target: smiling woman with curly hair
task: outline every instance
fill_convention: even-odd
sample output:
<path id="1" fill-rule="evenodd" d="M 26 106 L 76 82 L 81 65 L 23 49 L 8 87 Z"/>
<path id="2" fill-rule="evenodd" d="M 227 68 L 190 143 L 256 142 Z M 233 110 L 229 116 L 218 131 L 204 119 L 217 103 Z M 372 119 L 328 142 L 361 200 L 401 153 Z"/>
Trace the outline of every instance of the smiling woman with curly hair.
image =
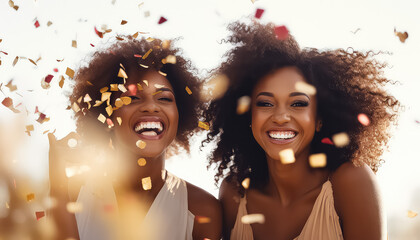
<path id="1" fill-rule="evenodd" d="M 380 158 L 390 137 L 388 130 L 396 121 L 399 102 L 384 90 L 385 85 L 392 82 L 383 76 L 383 69 L 386 65 L 375 60 L 373 51 L 365 53 L 341 49 L 333 50 L 301 49 L 292 36 L 285 40 L 277 40 L 272 23 L 265 25 L 257 23 L 248 24 L 237 22 L 229 26 L 232 34 L 226 41 L 234 46 L 227 54 L 227 59 L 215 73 L 227 75 L 230 81 L 229 87 L 224 96 L 211 102 L 205 116 L 212 126 L 205 142 L 217 141 L 217 145 L 210 158 L 210 163 L 218 166 L 216 181 L 226 177 L 221 186 L 220 195 L 224 211 L 224 239 L 346 239 L 380 239 L 385 237 L 385 224 L 374 176 L 381 162 Z M 251 98 L 250 111 L 237 115 L 238 99 L 247 95 Z M 248 214 L 263 214 L 265 222 L 247 224 L 242 217 Z M 369 118 L 369 122 L 358 122 L 358 115 Z M 322 160 L 317 165 L 313 159 Z M 249 188 L 245 185 L 250 180 Z"/>

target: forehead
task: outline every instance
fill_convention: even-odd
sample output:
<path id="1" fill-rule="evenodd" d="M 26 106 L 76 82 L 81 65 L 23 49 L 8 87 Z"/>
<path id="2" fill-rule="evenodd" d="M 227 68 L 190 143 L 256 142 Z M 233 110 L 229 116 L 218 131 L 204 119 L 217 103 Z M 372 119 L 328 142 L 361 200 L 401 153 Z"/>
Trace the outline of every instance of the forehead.
<path id="1" fill-rule="evenodd" d="M 253 91 L 253 95 L 263 91 L 266 92 L 277 92 L 275 93 L 287 92 L 287 94 L 292 91 L 296 90 L 296 82 L 307 82 L 303 76 L 300 72 L 296 67 L 284 67 L 274 71 L 274 72 L 267 75 L 260 79 L 257 83 Z"/>
<path id="2" fill-rule="evenodd" d="M 156 87 L 155 84 L 159 85 L 158 88 L 165 87 L 170 89 L 173 90 L 172 86 L 167 78 L 156 71 L 154 70 L 150 70 L 146 72 L 143 72 L 134 70 L 129 72 L 128 73 L 127 84 L 131 84 L 144 83 L 143 80 L 147 80 L 149 88 L 150 87 Z"/>

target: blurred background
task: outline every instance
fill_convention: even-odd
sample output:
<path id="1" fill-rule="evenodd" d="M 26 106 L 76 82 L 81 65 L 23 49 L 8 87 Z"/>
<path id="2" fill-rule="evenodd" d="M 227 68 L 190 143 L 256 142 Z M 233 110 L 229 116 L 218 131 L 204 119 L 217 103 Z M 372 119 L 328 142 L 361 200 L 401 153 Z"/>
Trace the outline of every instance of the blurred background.
<path id="1" fill-rule="evenodd" d="M 262 0 L 215 0 L 211 1 L 197 0 L 88 0 L 0 0 L 0 117 L 0 239 L 49 239 L 54 233 L 54 226 L 43 214 L 54 204 L 48 197 L 48 132 L 54 132 L 58 139 L 75 130 L 72 110 L 65 110 L 69 104 L 67 97 L 71 90 L 72 81 L 66 73 L 67 68 L 76 70 L 84 65 L 94 51 L 117 41 L 117 34 L 134 34 L 141 31 L 140 37 L 179 38 L 175 45 L 183 49 L 183 54 L 194 63 L 201 77 L 206 77 L 211 69 L 215 68 L 224 60 L 223 55 L 231 46 L 220 43 L 227 35 L 226 26 L 230 22 L 252 16 L 256 21 L 269 22 L 286 26 L 302 47 L 312 47 L 320 49 L 351 48 L 362 51 L 375 50 L 389 53 L 378 56 L 379 60 L 385 61 L 390 65 L 385 70 L 385 75 L 399 83 L 388 87 L 388 91 L 394 94 L 406 108 L 401 114 L 398 126 L 394 128 L 389 150 L 383 155 L 384 163 L 377 174 L 387 214 L 389 239 L 420 239 L 420 217 L 416 216 L 420 209 L 420 140 L 420 102 L 419 98 L 420 82 L 418 60 L 420 53 L 420 18 L 418 14 L 420 2 L 404 0 L 374 0 L 368 1 L 318 0 L 274 1 Z M 213 180 L 214 168 L 207 169 L 206 157 L 213 146 L 198 149 L 205 133 L 194 137 L 191 154 L 181 154 L 167 160 L 167 167 L 170 171 L 217 196 L 218 189 Z M 101 31 L 112 30 L 101 38 L 95 33 L 95 28 Z M 48 74 L 53 76 L 49 85 L 41 82 Z M 258 20 L 255 16 L 257 9 L 262 9 L 263 13 Z M 158 24 L 162 17 L 168 21 Z"/>

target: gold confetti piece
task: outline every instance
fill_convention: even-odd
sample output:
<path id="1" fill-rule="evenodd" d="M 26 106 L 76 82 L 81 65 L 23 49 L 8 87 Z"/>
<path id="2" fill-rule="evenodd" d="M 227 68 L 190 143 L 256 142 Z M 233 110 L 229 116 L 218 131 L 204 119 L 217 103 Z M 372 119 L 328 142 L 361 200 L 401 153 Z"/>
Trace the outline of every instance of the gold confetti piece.
<path id="1" fill-rule="evenodd" d="M 110 84 L 110 91 L 118 91 L 118 84 Z"/>
<path id="2" fill-rule="evenodd" d="M 158 84 L 154 84 L 154 86 L 156 89 L 163 88 L 166 86 L 164 85 Z"/>
<path id="3" fill-rule="evenodd" d="M 121 117 L 118 117 L 116 118 L 119 125 L 121 126 L 122 122 L 122 121 Z"/>
<path id="4" fill-rule="evenodd" d="M 131 102 L 133 100 L 129 97 L 121 97 L 121 101 L 122 100 L 124 105 L 129 105 Z"/>
<path id="5" fill-rule="evenodd" d="M 148 42 L 151 42 L 155 40 L 154 38 L 149 37 L 145 40 Z"/>
<path id="6" fill-rule="evenodd" d="M 147 87 L 148 85 L 148 80 L 143 80 L 144 83 Z"/>
<path id="7" fill-rule="evenodd" d="M 250 1 L 254 4 L 256 0 L 252 0 Z"/>
<path id="8" fill-rule="evenodd" d="M 83 207 L 82 203 L 76 202 L 68 202 L 66 206 L 67 211 L 70 213 L 78 213 L 82 211 L 83 211 Z"/>
<path id="9" fill-rule="evenodd" d="M 12 66 L 15 66 L 17 63 L 19 59 L 19 58 L 20 57 L 16 56 L 12 64 Z"/>
<path id="10" fill-rule="evenodd" d="M 365 114 L 361 113 L 359 114 L 358 115 L 358 121 L 364 126 L 368 126 L 370 124 L 370 120 L 368 116 Z"/>
<path id="11" fill-rule="evenodd" d="M 89 94 L 86 94 L 84 97 L 83 101 L 85 102 L 89 102 L 92 101 L 92 100 Z"/>
<path id="12" fill-rule="evenodd" d="M 137 162 L 139 166 L 143 166 L 142 167 L 146 165 L 146 159 L 144 158 L 139 158 Z"/>
<path id="13" fill-rule="evenodd" d="M 78 112 L 80 111 L 80 107 L 78 106 L 76 102 L 75 101 L 72 105 L 72 107 L 73 111 L 77 113 Z"/>
<path id="14" fill-rule="evenodd" d="M 175 64 L 176 64 L 176 56 L 172 55 L 168 55 L 165 59 L 166 61 L 166 63 Z"/>
<path id="15" fill-rule="evenodd" d="M 162 92 L 162 90 L 160 90 L 155 92 L 151 95 L 156 95 Z"/>
<path id="16" fill-rule="evenodd" d="M 77 101 L 79 104 L 82 102 L 82 98 L 84 97 L 80 96 Z"/>
<path id="17" fill-rule="evenodd" d="M 53 23 L 50 21 L 48 21 L 47 24 L 48 27 L 52 25 Z"/>
<path id="18" fill-rule="evenodd" d="M 147 178 L 142 178 L 142 186 L 144 190 L 150 190 L 152 188 L 152 184 L 151 179 L 150 177 L 145 177 Z"/>
<path id="19" fill-rule="evenodd" d="M 142 3 L 138 4 L 138 8 L 140 8 L 144 3 L 145 2 L 140 2 Z"/>
<path id="20" fill-rule="evenodd" d="M 317 153 L 319 154 L 313 154 L 309 156 L 309 163 L 311 167 L 316 168 L 321 168 L 326 166 L 327 162 L 327 158 L 326 154 L 322 153 Z"/>
<path id="21" fill-rule="evenodd" d="M 127 90 L 123 84 L 118 84 L 118 88 L 122 93 L 123 91 L 123 93 L 127 91 Z"/>
<path id="22" fill-rule="evenodd" d="M 66 71 L 66 75 L 67 75 L 71 78 L 75 77 L 74 76 L 74 70 L 72 70 L 72 69 L 67 67 Z"/>
<path id="23" fill-rule="evenodd" d="M 111 92 L 103 92 L 101 96 L 101 101 L 103 102 L 109 99 L 111 95 Z"/>
<path id="24" fill-rule="evenodd" d="M 209 80 L 208 82 L 204 84 L 204 88 L 201 90 L 200 95 L 201 99 L 205 101 L 209 101 L 217 99 L 223 96 L 228 88 L 229 84 L 229 80 L 226 75 L 217 75 Z"/>
<path id="25" fill-rule="evenodd" d="M 186 89 L 185 87 L 186 92 L 190 95 L 192 94 L 192 92 L 188 86 L 186 86 Z"/>
<path id="26" fill-rule="evenodd" d="M 238 115 L 241 115 L 245 113 L 249 110 L 251 101 L 251 98 L 248 96 L 243 96 L 239 98 L 237 102 L 237 107 L 236 111 Z"/>
<path id="27" fill-rule="evenodd" d="M 14 85 L 12 84 L 12 80 L 11 80 L 7 83 L 9 84 L 4 85 L 8 88 L 9 88 L 9 91 L 12 92 L 16 90 L 17 90 L 17 89 L 16 85 Z"/>
<path id="28" fill-rule="evenodd" d="M 152 49 L 150 49 L 145 53 L 147 54 L 143 55 L 142 59 L 146 59 L 152 51 Z"/>
<path id="29" fill-rule="evenodd" d="M 108 115 L 111 116 L 113 112 L 112 106 L 110 105 L 105 108 L 105 109 Z"/>
<path id="30" fill-rule="evenodd" d="M 149 66 L 141 64 L 139 64 L 140 66 L 147 69 L 148 67 L 149 69 Z"/>
<path id="31" fill-rule="evenodd" d="M 402 43 L 404 43 L 408 37 L 408 33 L 406 32 L 400 32 L 396 31 L 395 27 L 394 29 L 394 33 L 399 39 Z"/>
<path id="32" fill-rule="evenodd" d="M 72 46 L 73 48 L 77 48 L 77 41 L 76 40 L 72 40 Z"/>
<path id="33" fill-rule="evenodd" d="M 37 66 L 37 64 L 34 60 L 30 59 L 28 59 L 30 62 L 36 66 Z"/>
<path id="34" fill-rule="evenodd" d="M 104 87 L 100 89 L 100 93 L 103 93 L 107 91 L 108 89 L 108 87 Z"/>
<path id="35" fill-rule="evenodd" d="M 407 215 L 409 218 L 413 218 L 417 216 L 418 214 L 419 213 L 409 210 L 408 209 Z"/>
<path id="36" fill-rule="evenodd" d="M 242 182 L 242 184 L 241 182 L 242 186 L 246 189 L 248 189 L 250 184 L 250 179 L 249 178 L 245 178 Z"/>
<path id="37" fill-rule="evenodd" d="M 137 32 L 131 36 L 134 38 L 137 38 L 139 34 L 139 32 Z"/>
<path id="38" fill-rule="evenodd" d="M 157 72 L 163 76 L 167 76 L 167 74 L 163 72 L 159 71 Z"/>
<path id="39" fill-rule="evenodd" d="M 294 150 L 293 152 L 293 150 L 289 148 L 290 149 L 285 149 L 279 152 L 279 156 L 282 163 L 283 164 L 290 164 L 295 162 Z"/>
<path id="40" fill-rule="evenodd" d="M 241 218 L 241 222 L 244 224 L 250 224 L 257 223 L 264 224 L 265 222 L 265 218 L 263 214 L 247 214 L 249 215 L 245 215 Z"/>
<path id="41" fill-rule="evenodd" d="M 143 89 L 143 88 L 140 83 L 137 83 L 137 87 L 138 91 L 142 91 Z"/>
<path id="42" fill-rule="evenodd" d="M 120 41 L 123 41 L 124 39 L 125 38 L 119 37 L 117 35 L 116 39 Z"/>
<path id="43" fill-rule="evenodd" d="M 118 108 L 122 107 L 124 105 L 123 101 L 119 98 L 118 97 L 115 101 L 115 106 Z"/>
<path id="44" fill-rule="evenodd" d="M 211 218 L 204 216 L 195 216 L 196 221 L 200 224 L 204 224 L 209 223 L 211 222 Z"/>
<path id="45" fill-rule="evenodd" d="M 123 70 L 125 69 L 120 68 L 119 70 L 118 77 L 124 78 L 128 78 L 128 77 L 125 71 Z"/>
<path id="46" fill-rule="evenodd" d="M 92 107 L 97 107 L 101 105 L 103 102 L 103 101 L 96 100 L 94 106 Z"/>
<path id="47" fill-rule="evenodd" d="M 29 202 L 35 199 L 35 194 L 33 193 L 31 193 L 26 196 L 27 200 L 27 202 Z"/>
<path id="48" fill-rule="evenodd" d="M 335 145 L 335 146 L 339 147 L 343 147 L 349 144 L 350 140 L 348 134 L 344 132 L 340 133 L 338 133 L 332 136 L 332 140 Z"/>
<path id="49" fill-rule="evenodd" d="M 97 118 L 100 122 L 105 123 L 106 119 L 106 118 L 103 114 L 99 114 L 98 118 Z"/>
<path id="50" fill-rule="evenodd" d="M 75 148 L 77 145 L 78 141 L 75 139 L 74 138 L 70 138 L 67 142 L 67 145 L 71 148 Z"/>
<path id="51" fill-rule="evenodd" d="M 150 11 L 145 11 L 144 14 L 145 19 L 146 18 L 150 16 Z"/>
<path id="52" fill-rule="evenodd" d="M 316 88 L 312 85 L 305 82 L 297 82 L 295 85 L 296 90 L 307 94 L 310 95 L 315 95 L 316 93 Z"/>
<path id="53" fill-rule="evenodd" d="M 62 88 L 64 84 L 64 79 L 65 79 L 62 75 L 60 76 L 59 87 Z"/>
<path id="54" fill-rule="evenodd" d="M 122 20 L 121 23 L 121 25 L 123 25 L 127 24 L 127 21 L 126 20 Z"/>
<path id="55" fill-rule="evenodd" d="M 136 146 L 141 149 L 144 149 L 146 146 L 146 142 L 141 140 L 139 140 L 136 142 Z"/>
<path id="56" fill-rule="evenodd" d="M 209 130 L 209 123 L 205 122 L 199 121 L 198 126 L 199 127 L 206 130 Z"/>
<path id="57" fill-rule="evenodd" d="M 171 42 L 170 40 L 164 40 L 162 43 L 162 47 L 163 49 L 167 49 L 170 48 Z"/>
<path id="58" fill-rule="evenodd" d="M 10 1 L 8 2 L 10 7 L 13 7 L 14 6 L 14 2 L 12 0 L 8 0 Z"/>

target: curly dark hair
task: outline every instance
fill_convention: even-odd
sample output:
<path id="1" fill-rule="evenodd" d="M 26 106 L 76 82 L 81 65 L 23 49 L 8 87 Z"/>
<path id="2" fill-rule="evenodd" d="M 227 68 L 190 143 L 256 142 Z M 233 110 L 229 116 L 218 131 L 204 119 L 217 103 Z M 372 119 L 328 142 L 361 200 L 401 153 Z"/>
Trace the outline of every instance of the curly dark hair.
<path id="1" fill-rule="evenodd" d="M 262 24 L 255 22 L 248 24 L 240 22 L 234 22 L 228 27 L 232 34 L 224 41 L 233 45 L 232 49 L 226 54 L 227 60 L 216 70 L 214 74 L 225 74 L 230 80 L 229 87 L 222 98 L 212 101 L 205 113 L 205 119 L 211 123 L 211 129 L 203 143 L 207 143 L 217 140 L 217 145 L 210 157 L 210 165 L 215 164 L 219 167 L 215 179 L 217 183 L 221 178 L 226 177 L 238 186 L 248 176 L 251 180 L 251 187 L 262 187 L 268 182 L 268 169 L 266 161 L 260 161 L 266 157 L 264 151 L 255 140 L 250 127 L 251 119 L 251 111 L 241 115 L 236 114 L 237 100 L 243 96 L 250 96 L 255 85 L 260 79 L 278 69 L 289 66 L 294 66 L 302 73 L 308 83 L 316 87 L 317 93 L 317 107 L 318 115 L 323 123 L 321 131 L 316 133 L 311 143 L 311 153 L 325 153 L 328 159 L 326 168 L 333 171 L 346 162 L 351 161 L 356 165 L 367 164 L 376 172 L 382 160 L 380 158 L 390 137 L 389 128 L 392 123 L 396 124 L 400 103 L 382 88 L 387 84 L 393 82 L 383 76 L 383 68 L 387 66 L 371 57 L 376 54 L 372 52 L 362 53 L 351 49 L 345 50 L 341 49 L 320 51 L 314 48 L 306 49 L 301 49 L 293 37 L 289 36 L 287 40 L 280 40 L 276 38 L 273 24 Z M 331 138 L 335 133 L 346 132 L 350 139 L 350 143 L 341 149 L 321 142 L 322 138 Z M 370 125 L 364 126 L 357 120 L 360 113 L 366 114 L 370 119 Z"/>
<path id="2" fill-rule="evenodd" d="M 188 153 L 189 149 L 189 139 L 197 128 L 198 118 L 198 114 L 199 92 L 201 83 L 193 73 L 196 69 L 192 67 L 191 62 L 180 56 L 180 50 L 176 48 L 171 48 L 169 40 L 163 41 L 158 39 L 150 40 L 142 39 L 138 40 L 130 36 L 121 36 L 126 40 L 115 43 L 108 48 L 94 53 L 88 65 L 79 69 L 76 74 L 74 79 L 75 81 L 73 91 L 70 97 L 71 104 L 76 103 L 82 109 L 75 114 L 77 129 L 82 138 L 87 140 L 88 144 L 108 144 L 111 136 L 106 123 L 104 124 L 97 119 L 100 113 L 108 117 L 105 109 L 107 105 L 104 103 L 97 107 L 93 107 L 95 100 L 101 100 L 101 96 L 100 89 L 106 87 L 110 88 L 110 84 L 123 84 L 123 78 L 117 77 L 121 66 L 125 67 L 125 72 L 128 73 L 134 69 L 144 73 L 151 70 L 160 71 L 167 74 L 166 77 L 171 84 L 174 90 L 179 116 L 179 121 L 177 133 L 175 140 L 176 151 L 179 147 L 183 147 Z M 93 100 L 91 103 L 92 107 L 89 108 L 87 103 L 81 100 L 87 93 Z M 111 105 L 114 105 L 115 100 L 121 95 L 120 91 L 111 93 Z M 176 63 L 164 63 L 167 56 L 171 55 L 176 56 Z M 187 86 L 192 92 L 191 96 L 186 90 Z M 148 66 L 150 68 L 146 68 L 140 65 Z M 148 56 L 144 57 L 148 51 Z"/>

